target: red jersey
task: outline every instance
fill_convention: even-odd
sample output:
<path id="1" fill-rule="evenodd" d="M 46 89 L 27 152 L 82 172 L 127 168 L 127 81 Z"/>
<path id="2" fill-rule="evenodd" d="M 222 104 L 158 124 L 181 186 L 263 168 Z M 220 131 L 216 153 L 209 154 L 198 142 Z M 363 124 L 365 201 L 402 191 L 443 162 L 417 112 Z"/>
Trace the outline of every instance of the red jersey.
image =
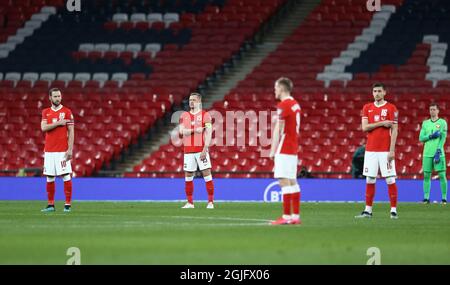
<path id="1" fill-rule="evenodd" d="M 301 110 L 300 106 L 296 100 L 291 97 L 289 97 L 277 104 L 277 111 L 279 119 L 284 121 L 284 128 L 281 132 L 280 144 L 278 146 L 277 153 L 293 155 L 297 155 L 298 151 L 298 146 L 300 123 L 300 116 Z"/>
<path id="2" fill-rule="evenodd" d="M 211 124 L 211 117 L 208 112 L 202 110 L 193 115 L 191 112 L 184 112 L 180 117 L 180 123 L 185 129 L 189 129 L 194 130 L 200 127 L 205 128 L 206 125 L 207 124 Z M 202 133 L 194 133 L 189 136 L 183 136 L 184 153 L 195 153 L 202 152 L 204 147 L 204 133 L 205 129 L 204 128 Z"/>
<path id="3" fill-rule="evenodd" d="M 387 120 L 395 121 L 393 122 L 398 123 L 398 111 L 396 107 L 390 103 L 386 102 L 382 105 L 377 107 L 374 103 L 369 103 L 364 106 L 362 112 L 362 118 L 367 118 L 369 124 Z M 391 129 L 383 127 L 378 127 L 369 132 L 367 138 L 366 151 L 381 152 L 389 152 L 390 148 L 391 134 Z"/>
<path id="4" fill-rule="evenodd" d="M 74 125 L 74 118 L 71 110 L 61 105 L 61 107 L 56 111 L 51 108 L 47 108 L 43 110 L 42 115 L 42 121 L 46 121 L 48 125 L 64 119 L 69 120 L 69 122 L 64 126 L 59 126 L 51 130 L 46 132 L 45 141 L 45 145 L 44 152 L 66 152 L 68 149 L 68 129 L 67 125 Z"/>

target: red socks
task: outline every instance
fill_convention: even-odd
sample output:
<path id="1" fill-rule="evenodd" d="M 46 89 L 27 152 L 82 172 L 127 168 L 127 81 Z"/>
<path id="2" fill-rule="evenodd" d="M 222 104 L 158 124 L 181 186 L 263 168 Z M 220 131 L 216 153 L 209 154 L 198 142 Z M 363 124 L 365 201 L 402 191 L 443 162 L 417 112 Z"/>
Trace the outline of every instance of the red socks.
<path id="1" fill-rule="evenodd" d="M 64 185 L 65 201 L 65 205 L 71 205 L 72 191 L 72 180 L 68 180 L 70 181 L 64 181 Z"/>
<path id="2" fill-rule="evenodd" d="M 185 190 L 188 203 L 194 204 L 193 203 L 193 196 L 194 186 L 193 181 L 185 181 Z M 208 195 L 208 202 L 213 202 L 214 198 L 214 185 L 213 180 L 210 180 L 205 182 Z"/>
<path id="3" fill-rule="evenodd" d="M 46 189 L 48 197 L 48 205 L 54 205 L 55 187 L 55 183 L 54 181 L 52 182 L 47 182 L 46 187 Z"/>
<path id="4" fill-rule="evenodd" d="M 397 205 L 398 190 L 397 189 L 396 183 L 395 183 L 388 185 L 388 190 L 390 202 L 391 208 L 395 208 Z"/>
<path id="5" fill-rule="evenodd" d="M 301 193 L 299 192 L 298 192 L 290 194 L 292 195 L 291 200 L 292 198 L 292 210 L 294 215 L 299 215 L 300 213 L 300 201 Z"/>
<path id="6" fill-rule="evenodd" d="M 366 184 L 366 206 L 368 206 L 372 207 L 375 194 L 375 184 Z"/>
<path id="7" fill-rule="evenodd" d="M 189 203 L 193 204 L 193 192 L 194 188 L 193 181 L 185 181 L 185 190 L 187 199 Z"/>
<path id="8" fill-rule="evenodd" d="M 291 215 L 292 197 L 293 194 L 283 194 L 283 214 L 289 216 Z"/>
<path id="9" fill-rule="evenodd" d="M 212 180 L 211 180 L 207 182 L 206 183 L 206 187 L 208 195 L 208 202 L 213 202 L 214 192 L 214 185 Z"/>

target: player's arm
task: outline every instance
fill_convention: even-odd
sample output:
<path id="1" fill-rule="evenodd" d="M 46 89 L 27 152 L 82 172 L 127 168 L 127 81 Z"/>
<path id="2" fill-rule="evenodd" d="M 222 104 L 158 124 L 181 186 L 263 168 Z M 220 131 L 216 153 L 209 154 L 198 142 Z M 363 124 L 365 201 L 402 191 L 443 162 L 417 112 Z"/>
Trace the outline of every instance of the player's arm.
<path id="1" fill-rule="evenodd" d="M 419 136 L 419 140 L 422 142 L 426 142 L 431 139 L 430 138 L 429 135 L 426 134 L 425 126 L 425 122 L 423 122 L 422 125 Z"/>
<path id="2" fill-rule="evenodd" d="M 374 123 L 370 124 L 368 123 L 368 119 L 367 117 L 363 117 L 362 120 L 362 130 L 365 132 L 369 132 L 376 128 L 380 127 L 384 127 L 389 128 L 393 126 L 393 121 L 387 120 Z"/>
<path id="3" fill-rule="evenodd" d="M 391 133 L 390 148 L 388 156 L 388 160 L 389 162 L 395 158 L 395 148 L 396 142 L 398 135 L 398 125 L 397 123 L 393 123 L 391 129 Z"/>
<path id="4" fill-rule="evenodd" d="M 67 124 L 68 120 L 60 120 L 54 123 L 49 124 L 48 125 L 47 120 L 42 120 L 41 123 L 41 129 L 44 133 L 45 132 L 55 129 L 54 128 L 60 127 L 58 126 L 63 126 Z"/>
<path id="5" fill-rule="evenodd" d="M 205 125 L 204 130 L 205 128 L 204 137 L 204 146 L 200 156 L 200 159 L 204 159 L 206 156 L 206 152 L 207 152 L 212 140 L 212 126 L 211 122 L 206 122 Z"/>
<path id="6" fill-rule="evenodd" d="M 444 125 L 441 129 L 441 134 L 438 146 L 438 149 L 442 149 L 444 144 L 446 140 L 447 132 L 447 124 L 446 121 Z"/>
<path id="7" fill-rule="evenodd" d="M 284 124 L 285 124 L 284 120 L 277 119 L 277 120 L 274 127 L 272 137 L 272 141 L 271 148 L 269 156 L 271 158 L 275 156 L 275 153 L 278 147 L 280 138 L 280 131 L 284 129 Z"/>
<path id="8" fill-rule="evenodd" d="M 66 153 L 66 160 L 70 160 L 71 159 L 73 154 L 74 136 L 74 125 L 72 124 L 70 124 L 66 127 L 68 127 L 68 149 Z"/>
<path id="9" fill-rule="evenodd" d="M 182 136 L 189 136 L 193 134 L 194 133 L 194 129 L 189 129 L 184 127 L 183 124 L 180 124 L 179 127 L 179 131 Z"/>
<path id="10" fill-rule="evenodd" d="M 179 123 L 179 131 L 180 135 L 185 136 L 189 136 L 193 134 L 194 133 L 194 129 L 192 128 L 187 128 L 184 126 L 184 122 L 185 118 L 184 119 L 184 114 L 187 114 L 185 113 L 181 115 Z"/>

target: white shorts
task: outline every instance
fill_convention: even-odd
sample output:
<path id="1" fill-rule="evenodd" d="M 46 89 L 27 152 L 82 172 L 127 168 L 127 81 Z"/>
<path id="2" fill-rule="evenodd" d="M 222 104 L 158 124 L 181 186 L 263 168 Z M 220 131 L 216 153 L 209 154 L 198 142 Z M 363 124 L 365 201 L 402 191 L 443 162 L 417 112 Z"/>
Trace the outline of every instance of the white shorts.
<path id="1" fill-rule="evenodd" d="M 396 176 L 395 163 L 395 159 L 389 163 L 387 158 L 388 156 L 388 152 L 374 152 L 366 151 L 365 153 L 364 162 L 363 175 L 367 177 L 372 177 L 376 178 L 378 174 L 378 169 L 381 169 L 381 177 L 389 177 Z"/>
<path id="2" fill-rule="evenodd" d="M 65 156 L 66 152 L 45 152 L 44 157 L 44 169 L 43 174 L 47 176 L 59 176 L 72 173 L 71 162 L 70 160 L 68 161 L 65 160 Z"/>
<path id="3" fill-rule="evenodd" d="M 274 178 L 278 178 L 297 179 L 297 167 L 298 159 L 297 155 L 279 154 L 275 154 L 274 161 Z"/>
<path id="4" fill-rule="evenodd" d="M 197 165 L 201 172 L 202 171 L 206 169 L 210 169 L 212 167 L 210 157 L 208 152 L 206 153 L 206 157 L 204 160 L 200 160 L 201 151 L 197 153 L 185 153 L 184 156 L 184 171 L 190 172 L 194 172 L 197 171 Z"/>

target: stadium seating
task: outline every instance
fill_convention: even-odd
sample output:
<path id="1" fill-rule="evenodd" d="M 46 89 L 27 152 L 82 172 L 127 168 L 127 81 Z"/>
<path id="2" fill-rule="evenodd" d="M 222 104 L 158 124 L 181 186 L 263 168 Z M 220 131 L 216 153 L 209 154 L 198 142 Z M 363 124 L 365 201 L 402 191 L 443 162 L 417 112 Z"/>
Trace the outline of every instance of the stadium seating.
<path id="1" fill-rule="evenodd" d="M 143 1 L 121 0 L 106 3 L 100 0 L 83 2 L 82 13 L 72 13 L 65 10 L 65 1 L 49 0 L 23 0 L 21 22 L 0 31 L 5 41 L 0 50 L 0 120 L 3 124 L 0 143 L 2 150 L 0 169 L 13 170 L 24 167 L 42 167 L 43 134 L 39 129 L 41 110 L 48 106 L 47 91 L 51 86 L 63 89 L 63 103 L 74 111 L 76 123 L 76 143 L 73 163 L 76 176 L 90 176 L 109 163 L 150 128 L 186 96 L 226 63 L 274 12 L 285 1 L 275 0 L 266 2 L 209 0 L 183 1 Z M 9 23 L 15 8 L 15 1 L 0 1 L 0 21 Z M 17 157 L 18 150 L 26 150 Z"/>
<path id="2" fill-rule="evenodd" d="M 215 102 L 212 109 L 223 114 L 228 110 L 259 111 L 273 110 L 276 104 L 273 93 L 273 82 L 282 75 L 293 79 L 295 86 L 293 94 L 302 107 L 301 137 L 299 151 L 299 166 L 304 167 L 316 177 L 349 177 L 353 152 L 365 142 L 365 135 L 361 130 L 360 111 L 365 103 L 372 101 L 371 86 L 375 81 L 383 81 L 388 87 L 387 100 L 396 104 L 400 114 L 399 136 L 397 146 L 397 172 L 402 176 L 417 178 L 421 171 L 421 159 L 422 145 L 418 140 L 420 124 L 428 115 L 428 104 L 432 101 L 438 101 L 441 107 L 441 116 L 445 118 L 450 113 L 446 110 L 450 103 L 450 84 L 441 77 L 435 83 L 427 78 L 430 67 L 429 57 L 433 48 L 433 54 L 441 60 L 438 64 L 444 67 L 434 67 L 441 75 L 447 73 L 448 57 L 444 60 L 442 49 L 446 47 L 449 25 L 445 24 L 449 10 L 448 1 L 398 0 L 385 0 L 380 13 L 363 13 L 366 1 L 354 0 L 324 0 L 309 16 L 306 21 L 240 83 L 220 102 Z M 216 177 L 271 177 L 272 161 L 261 156 L 262 147 L 239 148 L 235 146 L 221 147 L 211 147 L 211 154 Z M 164 145 L 134 168 L 134 176 L 145 176 L 145 171 L 156 171 L 163 165 L 165 169 L 181 170 L 180 148 L 173 152 L 172 145 Z M 342 72 L 343 78 L 330 78 L 328 85 L 317 75 L 326 71 Z M 438 40 L 445 43 L 436 47 L 437 41 L 426 34 L 439 34 Z M 375 31 L 385 31 L 374 38 L 365 30 Z M 436 28 L 426 19 L 434 19 Z M 418 6 L 427 6 L 422 9 L 414 10 Z M 333 70 L 335 64 L 343 66 Z M 179 161 L 174 169 L 173 164 L 175 160 Z M 351 77 L 345 77 L 346 71 Z M 355 50 L 348 52 L 348 48 Z"/>

